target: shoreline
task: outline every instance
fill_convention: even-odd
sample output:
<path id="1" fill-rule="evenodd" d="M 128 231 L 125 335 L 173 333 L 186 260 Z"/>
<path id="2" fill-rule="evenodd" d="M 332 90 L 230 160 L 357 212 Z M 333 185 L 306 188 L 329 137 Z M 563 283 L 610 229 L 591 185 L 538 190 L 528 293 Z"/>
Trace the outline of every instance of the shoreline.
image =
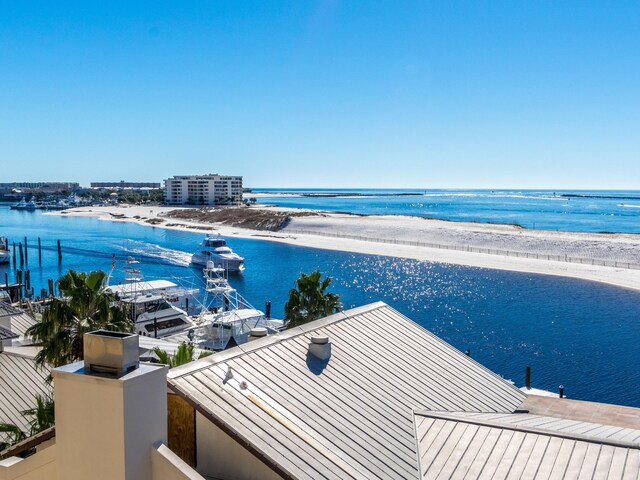
<path id="1" fill-rule="evenodd" d="M 187 231 L 215 232 L 225 236 L 271 241 L 305 247 L 437 262 L 464 266 L 568 277 L 603 283 L 640 291 L 640 269 L 614 267 L 528 257 L 523 255 L 547 255 L 551 249 L 554 256 L 559 252 L 573 257 L 577 253 L 603 252 L 621 263 L 640 263 L 635 252 L 640 251 L 640 237 L 629 234 L 593 234 L 522 229 L 513 226 L 500 224 L 480 224 L 397 216 L 364 216 L 321 211 L 259 206 L 251 209 L 281 212 L 308 212 L 309 216 L 294 216 L 284 228 L 276 232 L 236 227 L 218 223 L 214 224 L 164 217 L 164 213 L 182 208 L 159 206 L 111 206 L 107 207 L 83 207 L 62 211 L 48 212 L 44 215 L 69 216 L 85 216 L 117 222 L 135 223 L 140 225 Z M 498 251 L 511 249 L 506 247 L 516 245 L 522 257 L 462 250 L 467 241 L 467 247 L 490 249 Z M 451 244 L 439 248 L 402 243 L 427 238 L 444 239 Z"/>

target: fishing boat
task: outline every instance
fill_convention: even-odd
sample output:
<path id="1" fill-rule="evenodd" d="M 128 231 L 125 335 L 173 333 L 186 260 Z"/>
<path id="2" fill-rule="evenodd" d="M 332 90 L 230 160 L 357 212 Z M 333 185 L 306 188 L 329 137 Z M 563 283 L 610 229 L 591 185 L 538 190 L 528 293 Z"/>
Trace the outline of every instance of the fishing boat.
<path id="1" fill-rule="evenodd" d="M 0 264 L 7 263 L 11 262 L 10 261 L 10 252 L 8 246 L 8 240 L 4 237 L 0 236 Z"/>
<path id="2" fill-rule="evenodd" d="M 214 266 L 224 269 L 231 272 L 236 272 L 244 269 L 244 258 L 235 253 L 227 245 L 225 240 L 219 235 L 207 234 L 205 238 L 200 244 L 198 250 L 192 255 L 191 263 L 195 265 L 207 266 L 208 262 L 213 262 Z"/>
<path id="3" fill-rule="evenodd" d="M 205 290 L 207 297 L 204 303 L 210 307 L 194 319 L 197 326 L 185 332 L 168 337 L 167 340 L 177 342 L 188 342 L 199 348 L 211 350 L 222 350 L 245 343 L 250 340 L 251 336 L 261 336 L 276 333 L 286 328 L 286 323 L 282 320 L 272 319 L 262 311 L 256 309 L 231 286 L 225 276 L 226 271 L 210 261 L 203 271 L 206 285 Z"/>
<path id="4" fill-rule="evenodd" d="M 124 305 L 131 319 L 135 323 L 135 332 L 142 336 L 151 336 L 155 338 L 162 338 L 194 327 L 195 325 L 189 318 L 187 312 L 170 304 L 164 296 L 148 294 L 146 295 L 137 295 L 120 299 L 121 304 Z"/>
<path id="5" fill-rule="evenodd" d="M 130 256 L 127 260 L 127 267 L 125 267 L 125 283 L 118 285 L 108 285 L 105 290 L 115 295 L 117 302 L 124 306 L 130 318 L 134 322 L 136 331 L 139 335 L 160 338 L 186 330 L 195 326 L 188 314 L 189 306 L 195 307 L 200 293 L 198 288 L 184 288 L 169 280 L 153 280 L 145 281 L 141 271 L 135 265 L 139 263 L 135 258 Z"/>

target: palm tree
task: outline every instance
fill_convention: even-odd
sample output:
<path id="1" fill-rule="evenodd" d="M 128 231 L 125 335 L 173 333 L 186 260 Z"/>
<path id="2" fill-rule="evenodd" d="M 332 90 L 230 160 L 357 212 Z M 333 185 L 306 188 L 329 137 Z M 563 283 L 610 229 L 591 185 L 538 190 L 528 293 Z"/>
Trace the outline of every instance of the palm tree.
<path id="1" fill-rule="evenodd" d="M 22 412 L 23 416 L 32 418 L 29 422 L 30 428 L 30 437 L 55 425 L 55 421 L 54 400 L 49 396 L 36 395 L 36 405 L 35 407 Z"/>
<path id="2" fill-rule="evenodd" d="M 25 439 L 29 436 L 33 436 L 55 425 L 54 406 L 53 399 L 49 396 L 36 395 L 36 407 L 21 412 L 24 417 L 32 417 L 29 422 L 30 428 L 29 434 L 22 431 L 17 425 L 6 423 L 0 425 L 0 434 L 4 434 L 4 440 L 0 442 L 0 452 Z"/>
<path id="3" fill-rule="evenodd" d="M 285 319 L 288 323 L 288 327 L 294 327 L 336 313 L 342 309 L 341 304 L 340 297 L 336 294 L 325 292 L 331 283 L 331 278 L 327 276 L 324 280 L 322 280 L 320 271 L 317 270 L 308 275 L 301 273 L 300 277 L 295 283 L 295 288 L 291 289 L 289 295 L 289 299 L 285 306 Z"/>
<path id="4" fill-rule="evenodd" d="M 156 346 L 153 350 L 157 357 L 160 363 L 167 365 L 172 368 L 188 363 L 194 360 L 194 346 L 183 341 L 179 346 L 174 356 L 169 355 L 167 352 Z M 212 354 L 212 352 L 206 351 L 202 351 L 198 357 L 199 360 Z"/>
<path id="5" fill-rule="evenodd" d="M 54 298 L 44 311 L 41 320 L 27 330 L 26 335 L 31 337 L 35 343 L 41 345 L 42 349 L 35 357 L 37 365 L 42 366 L 46 364 L 53 368 L 83 359 L 83 335 L 93 330 L 102 329 L 118 331 L 132 331 L 133 327 L 123 308 L 114 304 L 115 296 L 102 288 L 106 274 L 101 271 L 95 271 L 88 274 L 69 270 L 59 281 L 59 289 L 63 298 Z"/>
<path id="6" fill-rule="evenodd" d="M 25 433 L 21 431 L 19 427 L 12 424 L 4 423 L 0 425 L 0 434 L 3 434 L 4 440 L 0 440 L 0 452 L 21 441 L 26 438 Z"/>

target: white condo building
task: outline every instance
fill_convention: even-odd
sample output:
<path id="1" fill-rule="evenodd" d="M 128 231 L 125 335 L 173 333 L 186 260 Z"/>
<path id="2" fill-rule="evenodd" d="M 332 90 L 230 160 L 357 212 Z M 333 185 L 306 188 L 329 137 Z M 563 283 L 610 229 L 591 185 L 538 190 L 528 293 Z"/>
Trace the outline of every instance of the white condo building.
<path id="1" fill-rule="evenodd" d="M 177 176 L 164 180 L 165 186 L 165 203 L 169 205 L 206 205 L 210 206 L 219 205 L 233 205 L 242 203 L 242 194 L 243 190 L 242 181 L 242 176 L 226 176 L 215 174 L 209 174 L 205 175 Z"/>

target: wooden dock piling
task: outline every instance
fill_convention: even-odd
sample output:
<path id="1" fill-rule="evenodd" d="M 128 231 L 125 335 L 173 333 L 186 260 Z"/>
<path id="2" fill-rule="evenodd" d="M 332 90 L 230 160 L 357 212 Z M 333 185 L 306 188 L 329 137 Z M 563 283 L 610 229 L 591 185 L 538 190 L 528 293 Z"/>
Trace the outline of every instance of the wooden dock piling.
<path id="1" fill-rule="evenodd" d="M 18 300 L 20 300 L 22 296 L 22 270 L 18 269 L 16 272 L 16 276 L 17 292 Z"/>
<path id="2" fill-rule="evenodd" d="M 14 240 L 13 245 L 13 261 L 14 267 L 15 269 L 16 261 L 16 245 Z"/>
<path id="3" fill-rule="evenodd" d="M 50 296 L 54 296 L 55 292 L 54 291 L 54 286 L 53 281 L 52 279 L 48 279 L 48 284 L 49 294 Z"/>
<path id="4" fill-rule="evenodd" d="M 59 262 L 63 261 L 62 260 L 62 252 L 61 247 L 60 240 L 57 240 L 58 259 Z"/>
<path id="5" fill-rule="evenodd" d="M 22 242 L 19 242 L 18 246 L 19 248 L 20 267 L 22 269 L 24 265 L 24 254 L 23 249 Z"/>
<path id="6" fill-rule="evenodd" d="M 27 242 L 27 238 L 25 235 L 24 240 L 24 247 L 25 259 L 25 263 L 29 264 L 28 263 L 28 249 Z"/>
<path id="7" fill-rule="evenodd" d="M 41 239 L 42 238 L 38 237 L 38 254 L 39 262 L 40 264 L 42 259 L 41 250 Z"/>
<path id="8" fill-rule="evenodd" d="M 525 379 L 525 387 L 528 389 L 532 388 L 531 387 L 531 368 L 530 366 L 526 366 Z"/>

